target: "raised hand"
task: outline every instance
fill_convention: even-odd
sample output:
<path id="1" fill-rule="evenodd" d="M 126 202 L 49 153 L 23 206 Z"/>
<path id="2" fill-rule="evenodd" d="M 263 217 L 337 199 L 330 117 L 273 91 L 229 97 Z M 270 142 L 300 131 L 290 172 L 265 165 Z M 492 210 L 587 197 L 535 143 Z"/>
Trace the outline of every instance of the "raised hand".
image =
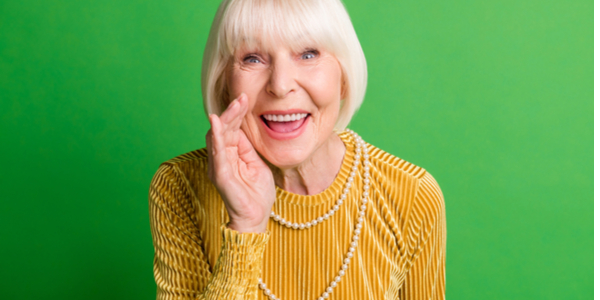
<path id="1" fill-rule="evenodd" d="M 276 197 L 275 186 L 272 172 L 259 156 L 245 134 L 240 128 L 244 117 L 248 109 L 248 100 L 246 95 L 242 93 L 238 98 L 231 102 L 227 109 L 219 116 L 212 114 L 209 117 L 211 128 L 206 135 L 206 140 L 209 164 L 208 169 L 209 177 L 220 193 L 230 218 L 229 227 L 239 232 L 265 232 L 271 210 Z"/>

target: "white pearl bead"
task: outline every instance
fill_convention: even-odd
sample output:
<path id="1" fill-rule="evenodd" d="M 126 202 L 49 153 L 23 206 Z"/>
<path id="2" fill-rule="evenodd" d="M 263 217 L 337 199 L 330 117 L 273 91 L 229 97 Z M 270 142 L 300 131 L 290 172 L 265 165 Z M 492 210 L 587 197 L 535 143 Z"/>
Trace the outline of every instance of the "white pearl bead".
<path id="1" fill-rule="evenodd" d="M 306 229 L 317 225 L 332 216 L 340 209 L 350 190 L 359 168 L 358 165 L 362 162 L 364 171 L 363 186 L 363 190 L 361 200 L 362 204 L 359 211 L 354 232 L 349 250 L 346 254 L 338 274 L 323 294 L 317 300 L 322 300 L 328 298 L 343 276 L 348 268 L 352 258 L 358 246 L 359 235 L 361 232 L 362 224 L 365 220 L 365 216 L 366 204 L 368 200 L 370 185 L 369 173 L 370 165 L 368 150 L 368 146 L 364 140 L 350 129 L 346 129 L 347 132 L 351 133 L 355 140 L 355 151 L 353 164 L 348 178 L 341 195 L 332 208 L 322 216 L 305 223 L 295 223 L 287 220 L 273 212 L 270 212 L 270 217 L 289 228 L 300 229 Z M 280 300 L 269 290 L 264 282 L 259 278 L 259 286 L 270 299 L 275 300 Z"/>

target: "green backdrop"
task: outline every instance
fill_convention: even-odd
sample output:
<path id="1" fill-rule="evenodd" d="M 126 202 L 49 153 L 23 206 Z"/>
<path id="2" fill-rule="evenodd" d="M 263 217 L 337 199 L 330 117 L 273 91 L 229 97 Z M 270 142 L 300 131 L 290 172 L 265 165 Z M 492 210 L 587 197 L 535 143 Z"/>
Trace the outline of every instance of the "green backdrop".
<path id="1" fill-rule="evenodd" d="M 445 195 L 448 222 L 447 269 L 447 297 L 451 299 L 592 299 L 593 287 L 593 2 L 568 0 L 438 1 L 372 1 L 346 0 L 346 4 L 369 63 L 369 84 L 365 102 L 350 126 L 372 144 L 430 171 L 437 179 Z M 148 184 L 161 161 L 203 146 L 207 124 L 201 106 L 200 73 L 203 48 L 218 1 L 76 0 L 0 1 L 0 153 L 2 157 L 0 216 L 0 288 L 3 299 L 153 299 L 155 294 L 152 266 L 153 253 L 147 205 Z"/>

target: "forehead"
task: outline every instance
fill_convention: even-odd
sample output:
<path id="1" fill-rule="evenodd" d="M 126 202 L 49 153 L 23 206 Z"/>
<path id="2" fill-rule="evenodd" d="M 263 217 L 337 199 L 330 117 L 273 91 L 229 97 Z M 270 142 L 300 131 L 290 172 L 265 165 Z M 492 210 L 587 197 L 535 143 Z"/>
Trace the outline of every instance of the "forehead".
<path id="1" fill-rule="evenodd" d="M 320 50 L 326 50 L 324 46 L 320 44 L 316 41 L 307 37 L 299 37 L 287 39 L 285 40 L 277 38 L 270 38 L 266 39 L 256 36 L 249 38 L 242 38 L 233 46 L 234 52 L 252 50 L 259 50 L 268 52 L 275 51 L 282 49 L 290 50 L 296 52 L 300 52 L 310 48 Z"/>

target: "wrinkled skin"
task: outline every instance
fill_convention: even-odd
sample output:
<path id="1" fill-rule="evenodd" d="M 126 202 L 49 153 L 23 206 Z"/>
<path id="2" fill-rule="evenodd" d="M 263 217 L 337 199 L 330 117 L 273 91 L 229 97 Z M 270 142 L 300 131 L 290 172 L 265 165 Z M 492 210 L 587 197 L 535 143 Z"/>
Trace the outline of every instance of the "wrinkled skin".
<path id="1" fill-rule="evenodd" d="M 265 232 L 269 215 L 275 199 L 275 184 L 290 192 L 307 195 L 321 192 L 333 182 L 342 162 L 345 151 L 345 145 L 333 131 L 339 112 L 342 95 L 342 72 L 338 61 L 331 53 L 312 47 L 307 47 L 304 51 L 296 52 L 282 45 L 269 49 L 243 47 L 236 52 L 227 75 L 229 95 L 239 95 L 220 116 L 213 115 L 209 116 L 211 127 L 206 137 L 209 160 L 209 176 L 221 195 L 230 217 L 229 227 L 240 232 Z M 300 110 L 309 114 L 299 136 L 289 139 L 275 138 L 267 133 L 267 127 L 261 117 L 265 112 L 293 110 Z"/>

